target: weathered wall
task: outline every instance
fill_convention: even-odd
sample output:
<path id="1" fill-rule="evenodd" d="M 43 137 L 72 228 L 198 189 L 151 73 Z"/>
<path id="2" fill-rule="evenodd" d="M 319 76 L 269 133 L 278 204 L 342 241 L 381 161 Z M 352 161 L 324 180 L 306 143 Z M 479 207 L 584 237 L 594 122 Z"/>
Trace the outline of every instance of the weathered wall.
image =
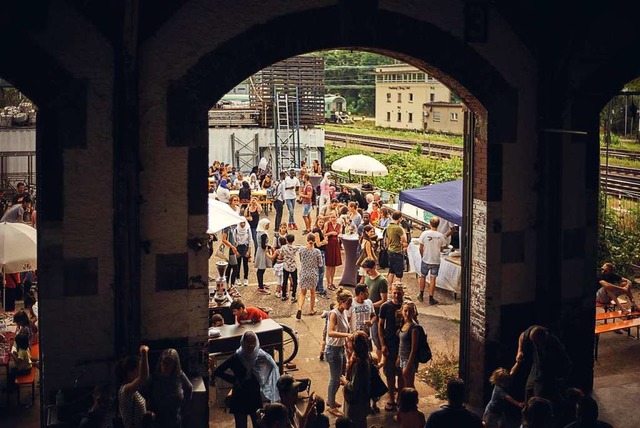
<path id="1" fill-rule="evenodd" d="M 207 323 L 207 255 L 187 249 L 187 241 L 202 238 L 206 220 L 207 109 L 235 84 L 263 67 L 296 54 L 328 48 L 362 48 L 388 54 L 423 69 L 454 90 L 478 116 L 473 150 L 472 233 L 471 287 L 469 293 L 467 377 L 473 404 L 480 404 L 487 391 L 486 375 L 496 366 L 510 363 L 519 331 L 534 321 L 554 326 L 568 344 L 584 385 L 589 386 L 592 309 L 589 288 L 595 253 L 595 231 L 597 199 L 597 130 L 593 124 L 604 97 L 594 89 L 614 90 L 596 77 L 606 75 L 618 86 L 640 69 L 633 59 L 619 72 L 605 66 L 611 61 L 603 43 L 593 53 L 580 46 L 570 52 L 582 60 L 545 55 L 546 62 L 536 61 L 492 4 L 488 5 L 486 42 L 464 42 L 466 23 L 463 1 L 308 1 L 218 2 L 191 0 L 174 10 L 139 46 L 139 92 L 131 95 L 139 101 L 140 173 L 140 236 L 130 236 L 130 241 L 141 242 L 141 293 L 142 339 L 148 341 L 175 339 L 195 354 L 205 338 Z M 39 250 L 43 368 L 43 389 L 47 392 L 72 384 L 78 360 L 113 356 L 114 284 L 113 166 L 114 54 L 107 37 L 67 2 L 48 2 L 47 6 L 18 18 L 31 25 L 2 27 L 1 32 L 8 35 L 20 27 L 20 37 L 0 47 L 4 59 L 0 73 L 27 93 L 40 107 L 37 134 L 40 209 Z M 631 25 L 605 29 L 609 39 L 632 40 L 622 32 Z M 88 376 L 106 376 L 98 364 L 89 368 Z M 587 131 L 587 135 L 550 132 L 551 129 Z M 591 84 L 592 95 L 577 95 Z M 560 309 L 547 303 L 551 298 L 561 302 Z"/>

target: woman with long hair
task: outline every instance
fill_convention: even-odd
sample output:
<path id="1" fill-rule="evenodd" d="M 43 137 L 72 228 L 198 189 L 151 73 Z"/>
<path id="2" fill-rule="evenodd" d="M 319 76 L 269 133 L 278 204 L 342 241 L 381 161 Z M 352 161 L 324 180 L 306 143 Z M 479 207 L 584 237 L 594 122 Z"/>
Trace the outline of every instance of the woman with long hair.
<path id="1" fill-rule="evenodd" d="M 328 298 L 325 290 L 323 286 L 324 277 L 326 260 L 326 249 L 327 241 L 322 231 L 324 227 L 325 221 L 323 216 L 317 216 L 315 224 L 312 233 L 316 236 L 315 243 L 315 248 L 318 248 L 320 250 L 322 258 L 322 265 L 318 269 L 318 281 L 316 286 L 316 290 L 317 294 L 324 298 Z"/>
<path id="2" fill-rule="evenodd" d="M 371 377 L 370 370 L 371 364 L 368 345 L 369 341 L 367 334 L 363 331 L 357 331 L 352 337 L 353 351 L 347 365 L 346 377 L 342 377 L 340 383 L 344 386 L 345 408 L 345 415 L 353 421 L 354 428 L 367 428 L 367 417 L 369 413 L 370 393 L 370 385 Z"/>
<path id="3" fill-rule="evenodd" d="M 118 362 L 115 372 L 118 385 L 118 404 L 119 413 L 123 423 L 124 428 L 140 428 L 150 426 L 151 415 L 147 410 L 146 402 L 145 398 L 141 395 L 140 391 L 145 385 L 149 378 L 148 347 L 142 344 L 139 351 L 139 357 L 126 357 Z"/>
<path id="4" fill-rule="evenodd" d="M 265 190 L 271 188 L 271 187 L 273 184 L 271 174 L 266 174 L 261 184 L 261 188 Z"/>
<path id="5" fill-rule="evenodd" d="M 214 376 L 219 378 L 233 385 L 230 396 L 227 402 L 230 412 L 234 415 L 236 428 L 247 428 L 247 416 L 250 417 L 254 428 L 258 426 L 256 411 L 262 407 L 263 396 L 270 403 L 279 402 L 280 398 L 276 384 L 279 377 L 279 369 L 272 357 L 260 348 L 260 343 L 256 334 L 252 331 L 246 331 L 241 337 L 240 346 L 233 355 L 222 363 L 214 372 Z"/>
<path id="6" fill-rule="evenodd" d="M 340 243 L 338 236 L 341 233 L 342 229 L 341 225 L 337 223 L 337 216 L 332 212 L 329 217 L 329 222 L 325 223 L 323 233 L 327 240 L 326 253 L 326 272 L 327 288 L 332 291 L 337 290 L 334 284 L 334 280 L 336 267 L 342 265 Z"/>
<path id="7" fill-rule="evenodd" d="M 262 211 L 262 208 L 258 202 L 258 200 L 256 197 L 252 197 L 247 207 L 244 211 L 244 216 L 247 220 L 249 224 L 251 230 L 251 234 L 254 244 L 256 251 L 258 246 L 257 235 L 257 227 L 260 220 L 260 215 Z"/>
<path id="8" fill-rule="evenodd" d="M 312 316 L 316 314 L 315 308 L 316 292 L 316 288 L 318 280 L 318 270 L 323 263 L 322 255 L 319 249 L 315 248 L 316 237 L 314 233 L 309 233 L 306 237 L 306 246 L 300 249 L 299 255 L 300 259 L 300 290 L 301 296 L 298 302 L 298 309 L 296 315 L 297 320 L 301 320 L 303 306 L 306 300 L 306 294 L 309 289 L 310 292 L 310 311 L 308 315 Z"/>
<path id="9" fill-rule="evenodd" d="M 170 348 L 163 351 L 158 361 L 154 375 L 151 377 L 150 388 L 150 408 L 155 415 L 154 426 L 160 428 L 180 428 L 182 425 L 182 416 L 187 408 L 192 396 L 193 386 L 181 368 L 179 355 L 175 349 Z"/>
<path id="10" fill-rule="evenodd" d="M 418 341 L 419 335 L 418 330 L 414 327 L 418 326 L 418 313 L 415 303 L 411 302 L 405 302 L 402 307 L 401 311 L 403 320 L 403 326 L 398 330 L 399 344 L 399 350 L 396 365 L 401 373 L 404 381 L 404 387 L 414 388 L 415 375 L 419 364 L 418 357 Z"/>
<path id="11" fill-rule="evenodd" d="M 266 288 L 264 282 L 264 276 L 267 266 L 268 239 L 268 233 L 270 222 L 268 218 L 262 218 L 258 223 L 256 231 L 258 243 L 255 258 L 255 266 L 257 270 L 258 290 L 259 294 L 270 294 Z"/>
<path id="12" fill-rule="evenodd" d="M 331 200 L 330 193 L 330 188 L 331 184 L 330 182 L 331 174 L 328 172 L 326 172 L 323 179 L 321 181 L 319 186 L 320 188 L 319 209 L 322 209 L 324 206 L 329 204 Z"/>
<path id="13" fill-rule="evenodd" d="M 322 168 L 318 160 L 316 159 L 315 158 L 312 162 L 312 173 L 316 175 L 321 175 L 322 173 Z"/>
<path id="14" fill-rule="evenodd" d="M 370 224 L 364 226 L 362 234 L 360 238 L 360 254 L 356 264 L 358 267 L 359 283 L 364 285 L 365 279 L 365 275 L 366 273 L 364 269 L 361 265 L 364 260 L 368 258 L 373 260 L 377 263 L 377 257 L 375 252 L 373 240 L 375 236 L 375 228 Z"/>
<path id="15" fill-rule="evenodd" d="M 391 219 L 388 208 L 387 207 L 384 207 L 380 208 L 380 215 L 379 215 L 377 227 L 382 229 L 386 229 L 386 228 L 390 223 Z"/>
<path id="16" fill-rule="evenodd" d="M 241 208 L 243 210 L 245 210 L 249 203 L 251 199 L 252 190 L 250 187 L 248 182 L 242 180 L 241 185 L 241 186 L 238 192 L 238 196 L 240 200 Z"/>
<path id="17" fill-rule="evenodd" d="M 345 361 L 345 349 L 346 341 L 353 336 L 349 332 L 349 323 L 346 312 L 351 308 L 353 299 L 352 295 L 349 291 L 339 288 L 336 293 L 336 306 L 329 312 L 329 316 L 327 330 L 325 352 L 325 360 L 328 362 L 330 371 L 330 378 L 328 387 L 327 404 L 331 413 L 337 416 L 343 416 L 339 409 L 340 405 L 336 402 L 335 397 L 339 387 Z"/>

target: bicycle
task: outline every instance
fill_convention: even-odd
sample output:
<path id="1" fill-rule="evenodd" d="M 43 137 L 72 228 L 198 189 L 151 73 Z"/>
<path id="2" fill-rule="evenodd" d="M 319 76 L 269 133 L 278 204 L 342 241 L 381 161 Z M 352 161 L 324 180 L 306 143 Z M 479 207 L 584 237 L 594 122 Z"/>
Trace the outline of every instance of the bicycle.
<path id="1" fill-rule="evenodd" d="M 282 343 L 283 357 L 283 364 L 287 364 L 291 362 L 297 355 L 299 348 L 299 344 L 296 332 L 290 327 L 279 322 L 277 323 L 282 327 L 283 331 L 283 339 Z M 260 307 L 258 308 L 268 315 L 273 308 L 267 307 Z"/>

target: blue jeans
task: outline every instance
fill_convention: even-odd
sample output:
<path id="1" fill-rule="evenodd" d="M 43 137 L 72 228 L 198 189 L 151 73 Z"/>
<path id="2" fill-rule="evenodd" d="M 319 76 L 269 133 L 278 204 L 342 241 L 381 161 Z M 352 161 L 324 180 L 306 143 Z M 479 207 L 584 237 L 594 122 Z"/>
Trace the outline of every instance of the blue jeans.
<path id="1" fill-rule="evenodd" d="M 285 199 L 285 200 L 289 214 L 289 218 L 288 222 L 289 224 L 293 224 L 295 223 L 294 216 L 294 212 L 296 200 L 294 199 Z"/>
<path id="2" fill-rule="evenodd" d="M 318 268 L 318 280 L 316 288 L 316 292 L 322 294 L 326 293 L 325 292 L 323 284 L 324 279 L 325 267 L 325 261 L 326 259 L 325 252 L 321 251 L 322 257 L 322 266 Z"/>
<path id="3" fill-rule="evenodd" d="M 343 372 L 343 368 L 345 361 L 344 346 L 331 346 L 327 345 L 325 348 L 325 358 L 329 365 L 330 371 L 330 378 L 328 386 L 327 405 L 335 408 L 335 397 L 340 385 L 340 378 Z"/>
<path id="4" fill-rule="evenodd" d="M 254 245 L 254 257 L 255 255 L 258 247 L 257 236 L 257 230 L 256 228 L 252 228 L 250 229 L 252 238 Z"/>

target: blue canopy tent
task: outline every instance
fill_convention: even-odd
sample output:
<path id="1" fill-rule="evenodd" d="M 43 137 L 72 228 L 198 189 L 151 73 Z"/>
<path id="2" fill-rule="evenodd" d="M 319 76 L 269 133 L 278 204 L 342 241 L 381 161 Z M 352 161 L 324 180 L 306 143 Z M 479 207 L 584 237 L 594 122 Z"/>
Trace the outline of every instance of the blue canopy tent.
<path id="1" fill-rule="evenodd" d="M 401 210 L 402 203 L 407 203 L 436 215 L 450 222 L 459 225 L 463 224 L 462 223 L 463 180 L 457 180 L 401 191 L 399 197 Z"/>

